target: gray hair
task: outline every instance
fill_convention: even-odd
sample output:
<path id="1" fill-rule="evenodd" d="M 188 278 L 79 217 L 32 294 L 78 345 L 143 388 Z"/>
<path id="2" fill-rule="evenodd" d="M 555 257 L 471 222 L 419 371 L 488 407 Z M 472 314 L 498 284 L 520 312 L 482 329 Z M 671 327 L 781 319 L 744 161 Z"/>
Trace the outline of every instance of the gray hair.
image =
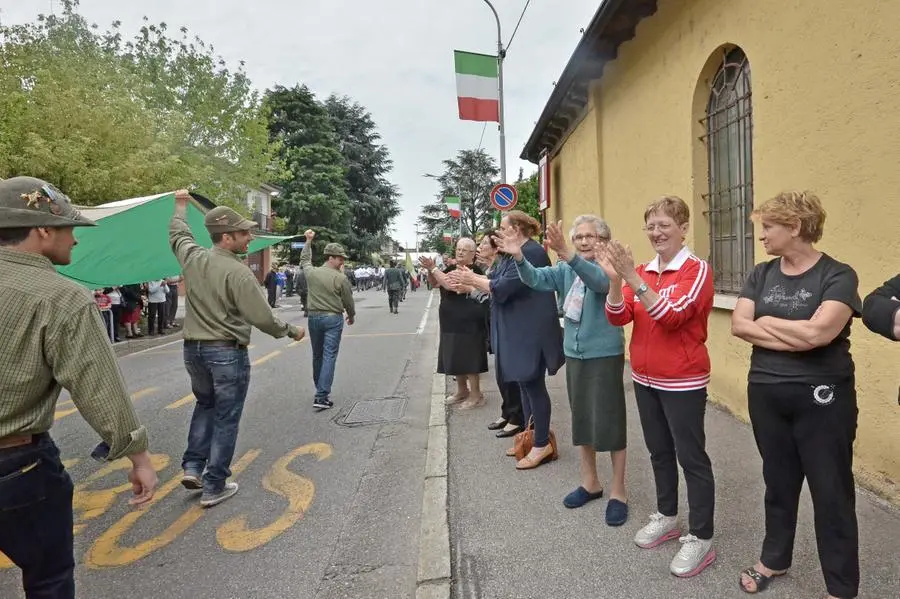
<path id="1" fill-rule="evenodd" d="M 476 250 L 477 246 L 474 240 L 470 238 L 466 237 L 461 237 L 458 241 L 456 245 L 457 248 L 461 247 L 464 249 L 472 250 Z"/>
<path id="2" fill-rule="evenodd" d="M 598 237 L 602 239 L 611 239 L 611 232 L 609 227 L 605 220 L 593 214 L 583 214 L 575 218 L 570 233 L 570 239 L 574 239 L 576 230 L 580 225 L 588 223 L 593 224 Z"/>

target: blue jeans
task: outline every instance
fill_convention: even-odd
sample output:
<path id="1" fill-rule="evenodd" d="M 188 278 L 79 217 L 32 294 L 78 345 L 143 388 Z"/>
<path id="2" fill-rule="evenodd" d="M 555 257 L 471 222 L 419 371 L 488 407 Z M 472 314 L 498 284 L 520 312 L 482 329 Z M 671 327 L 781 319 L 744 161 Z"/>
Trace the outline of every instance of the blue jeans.
<path id="1" fill-rule="evenodd" d="M 337 359 L 344 323 L 343 316 L 338 314 L 315 314 L 311 313 L 308 318 L 308 326 L 313 355 L 313 377 L 316 388 L 315 399 L 325 399 L 329 398 L 334 377 Z"/>
<path id="2" fill-rule="evenodd" d="M 73 514 L 72 510 L 73 484 L 60 460 L 59 451 L 49 435 L 44 434 L 30 445 L 0 450 L 0 550 L 22 570 L 23 586 L 27 599 L 75 599 L 73 540 Z"/>
<path id="3" fill-rule="evenodd" d="M 191 379 L 192 390 L 196 400 L 188 437 L 188 445 L 182 460 L 183 469 L 188 473 L 203 477 L 204 493 L 216 494 L 222 491 L 227 479 L 231 474 L 230 466 L 234 455 L 240 420 L 250 381 L 250 363 L 246 348 L 211 346 L 186 341 L 184 347 L 184 362 Z"/>

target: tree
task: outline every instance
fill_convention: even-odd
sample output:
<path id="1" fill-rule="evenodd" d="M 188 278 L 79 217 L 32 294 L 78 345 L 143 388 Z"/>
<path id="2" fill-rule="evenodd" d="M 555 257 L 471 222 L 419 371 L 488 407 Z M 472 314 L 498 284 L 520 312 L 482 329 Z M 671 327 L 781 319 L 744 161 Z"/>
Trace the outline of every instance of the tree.
<path id="1" fill-rule="evenodd" d="M 391 223 L 400 213 L 397 188 L 386 179 L 393 166 L 387 147 L 380 143 L 381 137 L 369 113 L 363 106 L 346 96 L 340 97 L 332 95 L 325 101 L 324 106 L 334 130 L 346 173 L 346 191 L 349 202 L 350 226 L 347 244 L 352 258 L 359 259 L 379 250 L 384 243 L 390 241 L 388 236 Z"/>
<path id="2" fill-rule="evenodd" d="M 515 184 L 518 194 L 518 200 L 515 208 L 526 213 L 540 221 L 541 217 L 539 206 L 539 190 L 538 173 L 535 172 L 527 178 L 523 178 L 523 169 L 520 167 L 518 178 Z"/>
<path id="3" fill-rule="evenodd" d="M 60 186 L 78 203 L 89 205 L 191 185 L 215 201 L 241 206 L 247 189 L 271 178 L 274 149 L 270 146 L 260 102 L 242 70 L 230 72 L 219 57 L 199 39 L 189 42 L 184 28 L 179 41 L 168 37 L 166 24 L 145 25 L 133 40 L 125 42 L 118 22 L 102 35 L 77 12 L 78 0 L 63 0 L 61 15 L 39 16 L 35 23 L 17 26 L 0 26 L 2 70 L 0 80 L 0 177 L 24 174 L 42 177 Z"/>
<path id="4" fill-rule="evenodd" d="M 271 141 L 278 143 L 280 160 L 285 169 L 278 182 L 283 190 L 273 205 L 279 216 L 286 218 L 285 234 L 298 234 L 311 226 L 317 231 L 315 256 L 320 256 L 325 243 L 332 241 L 346 243 L 350 232 L 350 213 L 346 181 L 347 169 L 337 143 L 337 137 L 328 113 L 306 85 L 297 85 L 290 89 L 280 86 L 266 92 L 264 103 L 269 115 L 268 129 Z M 291 255 L 295 261 L 299 256 Z"/>
<path id="5" fill-rule="evenodd" d="M 451 231 L 454 237 L 458 237 L 462 228 L 462 234 L 471 236 L 493 228 L 493 221 L 495 210 L 489 199 L 489 191 L 498 182 L 499 170 L 495 162 L 482 148 L 474 150 L 460 150 L 455 158 L 448 159 L 443 161 L 444 170 L 442 174 L 434 177 L 440 186 L 435 202 L 425 205 L 419 218 L 419 223 L 425 228 L 425 245 L 435 251 L 448 246 L 443 237 L 445 231 Z M 459 220 L 450 217 L 444 199 L 448 196 L 459 196 L 461 201 L 461 216 Z"/>

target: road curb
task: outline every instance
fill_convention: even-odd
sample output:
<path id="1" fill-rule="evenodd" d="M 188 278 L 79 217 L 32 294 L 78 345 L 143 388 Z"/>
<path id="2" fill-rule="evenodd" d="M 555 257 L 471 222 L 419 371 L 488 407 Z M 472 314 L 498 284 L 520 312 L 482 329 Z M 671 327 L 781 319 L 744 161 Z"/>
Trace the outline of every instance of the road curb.
<path id="1" fill-rule="evenodd" d="M 448 439 L 445 400 L 446 379 L 444 375 L 434 374 L 431 393 L 427 449 L 424 476 L 424 489 L 420 531 L 416 599 L 449 599 L 451 591 L 451 562 L 449 529 L 447 505 L 448 494 L 447 459 Z"/>

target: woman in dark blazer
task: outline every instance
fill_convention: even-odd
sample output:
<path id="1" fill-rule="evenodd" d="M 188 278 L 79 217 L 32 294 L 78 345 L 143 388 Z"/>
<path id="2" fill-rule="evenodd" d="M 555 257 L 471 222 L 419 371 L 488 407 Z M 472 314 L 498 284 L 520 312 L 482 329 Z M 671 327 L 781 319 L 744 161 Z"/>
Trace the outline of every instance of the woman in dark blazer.
<path id="1" fill-rule="evenodd" d="M 865 299 L 863 306 L 863 321 L 870 330 L 890 340 L 900 341 L 900 273 L 879 288 L 870 293 Z"/>
<path id="2" fill-rule="evenodd" d="M 453 279 L 456 284 L 478 288 L 491 294 L 491 343 L 494 350 L 498 377 L 505 382 L 516 382 L 520 386 L 525 422 L 534 419 L 534 445 L 531 451 L 516 464 L 517 469 L 531 469 L 558 457 L 550 444 L 551 403 L 544 376 L 555 374 L 564 363 L 562 335 L 557 315 L 557 304 L 554 292 L 533 290 L 521 282 L 515 262 L 510 256 L 504 256 L 490 278 L 478 275 L 467 269 L 456 269 Z M 514 210 L 505 214 L 501 222 L 501 228 L 507 235 L 511 234 L 527 240 L 522 246 L 523 257 L 536 267 L 550 266 L 550 261 L 542 246 L 532 239 L 539 231 L 538 221 L 523 212 Z"/>

